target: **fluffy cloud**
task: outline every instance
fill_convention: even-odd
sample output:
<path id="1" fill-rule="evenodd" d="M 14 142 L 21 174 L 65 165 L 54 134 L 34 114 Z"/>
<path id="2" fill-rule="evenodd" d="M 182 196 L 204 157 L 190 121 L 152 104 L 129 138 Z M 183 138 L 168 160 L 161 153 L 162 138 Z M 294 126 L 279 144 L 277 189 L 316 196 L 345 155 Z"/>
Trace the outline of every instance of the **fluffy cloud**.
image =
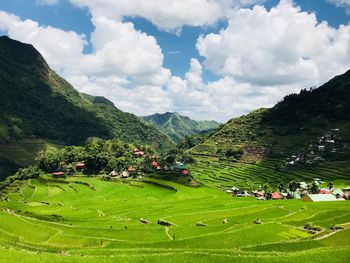
<path id="1" fill-rule="evenodd" d="M 205 64 L 206 68 L 221 76 L 230 76 L 239 81 L 263 86 L 293 84 L 298 84 L 302 86 L 314 84 L 319 84 L 338 73 L 343 72 L 350 67 L 350 26 L 341 26 L 337 29 L 330 27 L 326 22 L 318 23 L 315 14 L 301 12 L 299 8 L 294 6 L 291 0 L 282 0 L 276 7 L 268 11 L 263 6 L 256 6 L 252 9 L 242 9 L 233 13 L 228 22 L 228 26 L 217 34 L 209 34 L 198 39 L 197 46 L 200 54 L 205 57 Z"/>
<path id="2" fill-rule="evenodd" d="M 166 0 L 149 0 L 145 1 L 135 0 L 69 0 L 74 4 L 80 7 L 88 7 L 93 17 L 104 16 L 116 20 L 121 20 L 122 16 L 142 17 L 150 21 L 159 28 L 168 31 L 179 31 L 184 25 L 195 26 L 207 26 L 215 23 L 226 16 L 231 7 L 248 6 L 258 3 L 264 2 L 266 0 Z"/>
<path id="3" fill-rule="evenodd" d="M 79 35 L 72 31 L 64 31 L 60 29 L 49 26 L 40 26 L 37 22 L 30 20 L 22 20 L 17 16 L 0 11 L 0 30 L 7 32 L 10 37 L 24 42 L 33 44 L 42 54 L 51 66 L 60 72 L 71 65 L 75 65 L 82 55 L 83 48 L 86 43 L 85 36 L 83 35 Z"/>
<path id="4" fill-rule="evenodd" d="M 307 87 L 320 84 L 336 74 L 345 72 L 350 66 L 350 25 L 343 25 L 333 29 L 326 22 L 318 23 L 315 14 L 303 12 L 289 0 L 283 0 L 269 11 L 261 6 L 243 9 L 239 7 L 261 3 L 265 0 L 209 0 L 167 1 L 167 7 L 162 0 L 139 1 L 133 0 L 72 0 L 76 5 L 88 7 L 92 16 L 91 21 L 95 28 L 89 39 L 74 32 L 66 31 L 48 26 L 40 26 L 37 22 L 30 20 L 22 20 L 18 17 L 4 12 L 0 12 L 0 30 L 8 33 L 10 37 L 32 44 L 43 54 L 51 67 L 58 71 L 80 91 L 95 95 L 104 96 L 113 101 L 120 109 L 142 115 L 168 111 L 177 111 L 197 119 L 213 119 L 224 121 L 234 116 L 244 114 L 256 108 L 272 106 L 285 95 Z M 169 31 L 180 30 L 183 25 L 202 26 L 210 25 L 223 18 L 227 19 L 229 25 L 218 33 L 201 36 L 197 41 L 197 49 L 204 58 L 204 64 L 194 58 L 190 60 L 189 70 L 184 77 L 172 76 L 170 70 L 163 66 L 164 55 L 155 37 L 135 29 L 132 23 L 123 21 L 123 16 L 142 16 L 161 28 Z M 219 80 L 207 83 L 203 82 L 202 73 L 209 70 L 220 76 Z M 91 54 L 83 54 L 84 47 L 88 42 L 92 48 Z"/>

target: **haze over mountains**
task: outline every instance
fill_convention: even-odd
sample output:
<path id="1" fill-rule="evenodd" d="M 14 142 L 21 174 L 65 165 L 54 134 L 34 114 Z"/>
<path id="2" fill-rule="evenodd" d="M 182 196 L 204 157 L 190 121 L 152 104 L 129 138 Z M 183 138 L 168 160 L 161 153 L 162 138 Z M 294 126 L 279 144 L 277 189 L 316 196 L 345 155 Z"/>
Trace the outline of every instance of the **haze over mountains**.
<path id="1" fill-rule="evenodd" d="M 170 139 L 176 143 L 180 142 L 183 139 L 187 136 L 204 133 L 211 131 L 219 127 L 220 123 L 213 121 L 199 121 L 193 120 L 186 116 L 181 115 L 176 112 L 168 112 L 161 114 L 158 113 L 148 116 L 142 117 L 147 121 L 155 126 L 162 132 L 167 135 Z"/>

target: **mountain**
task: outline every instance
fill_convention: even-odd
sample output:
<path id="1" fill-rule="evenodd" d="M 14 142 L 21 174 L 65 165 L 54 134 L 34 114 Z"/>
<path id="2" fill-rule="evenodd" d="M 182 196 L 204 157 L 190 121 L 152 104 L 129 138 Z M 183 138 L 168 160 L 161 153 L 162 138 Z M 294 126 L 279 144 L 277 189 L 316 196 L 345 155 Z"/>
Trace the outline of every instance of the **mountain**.
<path id="1" fill-rule="evenodd" d="M 102 97 L 96 97 L 80 93 L 76 90 L 65 80 L 56 74 L 48 65 L 40 53 L 31 45 L 22 43 L 3 36 L 0 40 L 0 113 L 0 155 L 4 144 L 12 144 L 25 139 L 39 138 L 57 141 L 62 144 L 77 145 L 83 144 L 88 137 L 113 138 L 118 138 L 129 143 L 151 145 L 159 149 L 164 149 L 173 144 L 166 136 L 161 133 L 153 126 L 145 122 L 140 118 L 132 114 L 124 112 L 115 107 L 113 103 Z"/>
<path id="2" fill-rule="evenodd" d="M 181 115 L 175 112 L 167 112 L 163 114 L 156 114 L 148 116 L 143 117 L 144 120 L 152 124 L 158 128 L 162 132 L 166 135 L 173 141 L 177 144 L 179 142 L 187 136 L 201 133 L 216 129 L 220 126 L 220 123 L 213 121 L 199 121 L 193 120 L 186 116 Z"/>
<path id="3" fill-rule="evenodd" d="M 328 82 L 317 89 L 303 90 L 298 94 L 292 94 L 287 96 L 272 108 L 268 109 L 260 109 L 252 112 L 247 115 L 232 119 L 225 124 L 216 132 L 203 142 L 201 142 L 189 151 L 196 155 L 202 155 L 213 156 L 224 158 L 232 156 L 236 156 L 239 161 L 248 162 L 253 162 L 270 158 L 287 158 L 292 154 L 306 152 L 308 148 L 322 144 L 319 140 L 323 137 L 332 136 L 336 136 L 338 139 L 333 149 L 329 148 L 330 151 L 334 151 L 333 159 L 337 161 L 350 161 L 350 70 L 344 74 L 335 77 Z M 333 131 L 337 131 L 337 135 L 330 135 Z"/>

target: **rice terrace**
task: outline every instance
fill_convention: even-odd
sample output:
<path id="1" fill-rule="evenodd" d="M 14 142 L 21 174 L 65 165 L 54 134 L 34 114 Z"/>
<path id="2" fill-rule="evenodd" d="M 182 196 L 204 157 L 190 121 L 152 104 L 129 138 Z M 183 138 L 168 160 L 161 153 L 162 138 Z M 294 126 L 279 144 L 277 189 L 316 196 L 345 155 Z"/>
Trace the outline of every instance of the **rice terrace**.
<path id="1" fill-rule="evenodd" d="M 0 263 L 137 263 L 227 263 L 349 263 L 350 258 L 350 1 L 345 0 L 81 0 L 0 0 Z"/>

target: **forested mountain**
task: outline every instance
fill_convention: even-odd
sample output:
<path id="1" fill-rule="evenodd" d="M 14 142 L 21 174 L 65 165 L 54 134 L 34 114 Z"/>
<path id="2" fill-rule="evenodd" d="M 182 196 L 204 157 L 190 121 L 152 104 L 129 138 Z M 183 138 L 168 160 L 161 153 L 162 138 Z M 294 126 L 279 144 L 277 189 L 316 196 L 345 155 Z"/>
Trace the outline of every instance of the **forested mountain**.
<path id="1" fill-rule="evenodd" d="M 204 141 L 190 150 L 195 154 L 215 156 L 221 156 L 228 152 L 233 154 L 238 153 L 243 153 L 242 160 L 246 161 L 253 160 L 258 160 L 268 157 L 287 157 L 291 153 L 295 153 L 306 150 L 311 145 L 321 144 L 318 140 L 328 134 L 333 130 L 337 131 L 338 145 L 341 149 L 331 149 L 334 153 L 334 160 L 343 160 L 349 158 L 350 129 L 350 70 L 344 74 L 335 77 L 328 82 L 317 89 L 303 90 L 298 94 L 292 94 L 287 96 L 280 102 L 270 109 L 260 109 L 252 112 L 247 115 L 232 119 L 225 124 L 215 133 Z"/>
<path id="2" fill-rule="evenodd" d="M 31 45 L 22 43 L 3 36 L 0 40 L 0 160 L 1 167 L 0 172 L 0 178 L 12 173 L 19 167 L 29 165 L 34 159 L 38 151 L 46 145 L 45 141 L 54 142 L 61 145 L 82 145 L 88 137 L 98 137 L 106 139 L 117 138 L 129 143 L 148 145 L 160 150 L 169 148 L 172 144 L 168 137 L 164 135 L 153 126 L 147 123 L 140 118 L 132 114 L 124 112 L 115 107 L 112 102 L 103 97 L 97 97 L 80 93 L 76 90 L 65 80 L 56 74 L 48 65 L 40 53 Z"/>
<path id="3" fill-rule="evenodd" d="M 163 114 L 158 113 L 153 115 L 143 117 L 146 121 L 156 126 L 159 130 L 165 134 L 175 142 L 177 143 L 183 139 L 187 136 L 191 135 L 204 133 L 215 129 L 219 127 L 220 123 L 213 121 L 199 121 L 193 120 L 186 116 L 181 115 L 175 112 L 167 112 Z"/>
<path id="4" fill-rule="evenodd" d="M 162 147 L 170 144 L 168 138 L 151 125 L 147 124 L 133 114 L 126 113 L 114 107 L 113 103 L 102 97 L 96 97 L 80 93 L 76 90 L 66 81 L 51 70 L 39 52 L 31 45 L 22 43 L 3 36 L 0 40 L 0 59 L 1 63 L 0 70 L 0 142 L 5 143 L 24 138 L 33 137 L 46 138 L 60 141 L 67 144 L 81 144 L 89 137 L 111 138 L 116 137 L 131 143 L 139 143 L 153 145 L 157 147 Z"/>

